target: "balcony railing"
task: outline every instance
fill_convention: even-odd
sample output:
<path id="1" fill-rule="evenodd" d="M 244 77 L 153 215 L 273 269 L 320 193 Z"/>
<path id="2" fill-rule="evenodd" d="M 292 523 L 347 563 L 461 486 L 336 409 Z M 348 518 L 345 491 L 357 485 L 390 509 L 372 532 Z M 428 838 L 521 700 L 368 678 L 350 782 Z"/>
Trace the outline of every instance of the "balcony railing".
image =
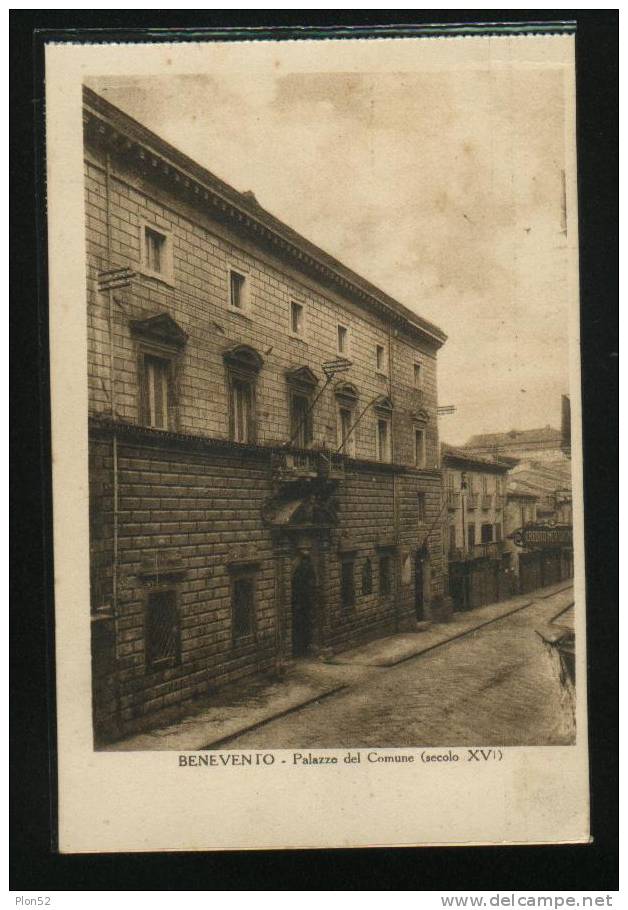
<path id="1" fill-rule="evenodd" d="M 460 502 L 460 493 L 452 490 L 447 490 L 447 504 L 449 510 L 455 510 L 459 508 Z"/>
<path id="2" fill-rule="evenodd" d="M 340 480 L 344 478 L 344 459 L 342 455 L 333 452 L 321 451 L 309 452 L 297 451 L 295 452 L 280 452 L 273 455 L 272 465 L 274 477 L 282 482 L 300 481 L 321 478 Z"/>
<path id="3" fill-rule="evenodd" d="M 467 509 L 473 510 L 477 508 L 478 500 L 478 493 L 467 493 L 466 499 L 467 505 Z"/>
<path id="4" fill-rule="evenodd" d="M 485 557 L 494 558 L 499 558 L 503 550 L 503 541 L 494 541 L 474 545 L 472 553 L 472 558 L 476 559 Z"/>
<path id="5" fill-rule="evenodd" d="M 449 561 L 469 561 L 482 558 L 500 558 L 504 545 L 504 541 L 495 541 L 476 544 L 467 550 L 456 548 L 450 549 L 449 554 Z"/>
<path id="6" fill-rule="evenodd" d="M 493 498 L 492 494 L 482 494 L 481 500 L 482 510 L 489 510 L 492 505 Z"/>

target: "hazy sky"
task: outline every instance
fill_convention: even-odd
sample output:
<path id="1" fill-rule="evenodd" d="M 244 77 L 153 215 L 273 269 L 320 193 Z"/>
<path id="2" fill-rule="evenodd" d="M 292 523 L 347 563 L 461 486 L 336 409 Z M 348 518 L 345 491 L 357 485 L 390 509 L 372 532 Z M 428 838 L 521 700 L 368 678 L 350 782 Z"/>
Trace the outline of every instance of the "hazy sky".
<path id="1" fill-rule="evenodd" d="M 564 124 L 563 76 L 559 67 L 494 65 L 462 72 L 442 67 L 419 72 L 285 72 L 285 68 L 210 74 L 90 78 L 89 85 L 237 189 L 254 191 L 261 205 L 372 282 L 443 329 L 449 338 L 439 355 L 439 403 L 456 405 L 456 413 L 441 420 L 441 439 L 459 444 L 475 433 L 560 424 L 560 395 L 568 389 L 567 315 L 568 311 L 567 261 L 563 214 Z"/>

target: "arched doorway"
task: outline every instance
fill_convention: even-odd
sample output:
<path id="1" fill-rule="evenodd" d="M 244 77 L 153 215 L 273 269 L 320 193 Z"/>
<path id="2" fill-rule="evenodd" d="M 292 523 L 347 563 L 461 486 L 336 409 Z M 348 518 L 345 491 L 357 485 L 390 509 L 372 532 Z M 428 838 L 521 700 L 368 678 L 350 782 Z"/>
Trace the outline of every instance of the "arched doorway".
<path id="1" fill-rule="evenodd" d="M 295 570 L 292 579 L 292 654 L 296 657 L 307 655 L 313 642 L 316 581 L 316 576 L 309 557 L 305 557 L 300 561 Z"/>

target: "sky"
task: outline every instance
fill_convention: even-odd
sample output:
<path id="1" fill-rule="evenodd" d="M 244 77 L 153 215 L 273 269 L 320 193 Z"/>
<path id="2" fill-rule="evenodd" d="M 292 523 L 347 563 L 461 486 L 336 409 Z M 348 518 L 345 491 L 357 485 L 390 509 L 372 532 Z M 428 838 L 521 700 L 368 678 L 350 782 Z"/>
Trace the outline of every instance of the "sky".
<path id="1" fill-rule="evenodd" d="M 459 71 L 451 67 L 428 67 L 423 71 L 377 72 L 291 71 L 281 66 L 188 74 L 90 77 L 86 84 L 240 191 L 252 190 L 263 207 L 417 313 L 437 324 L 449 337 L 439 354 L 439 405 L 455 405 L 455 414 L 440 419 L 441 439 L 459 445 L 475 434 L 560 424 L 560 395 L 568 390 L 568 265 L 564 210 L 564 85 L 560 67 L 499 64 Z"/>

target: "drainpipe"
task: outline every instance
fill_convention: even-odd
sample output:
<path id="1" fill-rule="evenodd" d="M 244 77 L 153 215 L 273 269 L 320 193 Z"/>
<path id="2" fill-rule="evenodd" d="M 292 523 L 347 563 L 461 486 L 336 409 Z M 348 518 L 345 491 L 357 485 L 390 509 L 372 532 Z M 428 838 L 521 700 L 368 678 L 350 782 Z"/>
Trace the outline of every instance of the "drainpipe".
<path id="1" fill-rule="evenodd" d="M 109 344 L 110 366 L 110 393 L 111 417 L 114 424 L 112 436 L 112 536 L 112 609 L 114 622 L 115 644 L 115 657 L 117 662 L 119 658 L 118 573 L 118 513 L 119 509 L 118 472 L 118 453 L 117 434 L 115 429 L 116 411 L 115 359 L 114 342 L 114 291 L 110 287 L 107 292 L 109 309 Z M 107 151 L 105 165 L 105 189 L 106 219 L 107 257 L 108 268 L 112 265 L 111 213 L 110 207 L 111 155 Z M 119 700 L 117 696 L 118 712 L 120 709 Z"/>
<path id="2" fill-rule="evenodd" d="M 394 537 L 398 542 L 400 533 L 399 512 L 398 491 L 397 474 L 393 471 L 392 478 L 393 514 Z M 393 333 L 392 322 L 389 320 L 388 329 L 388 389 L 391 402 L 393 399 L 393 385 L 392 378 L 394 365 L 393 346 Z M 397 631 L 399 626 L 399 617 L 400 573 L 396 572 L 397 589 L 395 593 L 394 608 L 394 621 L 395 631 Z M 395 447 L 395 414 L 393 409 L 391 420 L 391 460 L 394 461 Z"/>

